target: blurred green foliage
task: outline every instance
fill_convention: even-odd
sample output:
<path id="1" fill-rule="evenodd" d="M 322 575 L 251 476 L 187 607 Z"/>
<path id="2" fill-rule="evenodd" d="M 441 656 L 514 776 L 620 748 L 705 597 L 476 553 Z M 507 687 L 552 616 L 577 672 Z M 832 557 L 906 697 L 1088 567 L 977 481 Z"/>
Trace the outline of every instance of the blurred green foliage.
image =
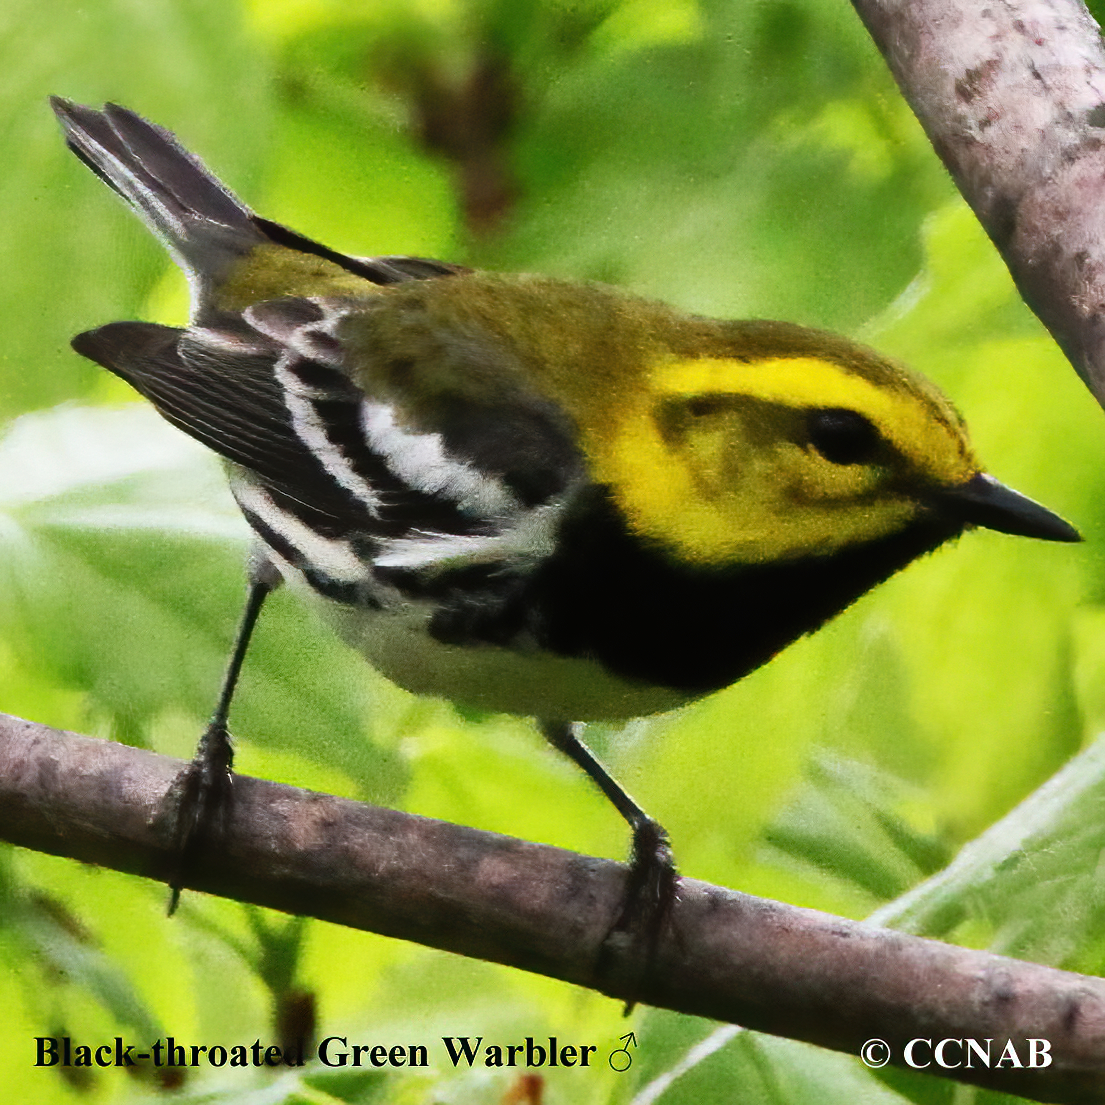
<path id="1" fill-rule="evenodd" d="M 1016 805 L 1097 734 L 1105 719 L 1103 571 L 1105 439 L 1100 412 L 1019 298 L 997 256 L 960 201 L 847 3 L 827 0 L 103 0 L 91 5 L 10 0 L 1 12 L 0 377 L 0 667 L 5 711 L 186 756 L 210 708 L 238 611 L 246 536 L 212 461 L 67 347 L 73 332 L 117 318 L 181 319 L 184 284 L 146 233 L 65 150 L 44 101 L 50 92 L 93 103 L 114 99 L 173 129 L 258 211 L 355 254 L 412 252 L 485 266 L 609 280 L 707 314 L 787 317 L 856 334 L 931 374 L 961 406 L 991 471 L 1075 520 L 1089 539 L 1080 549 L 975 533 L 919 563 L 741 684 L 681 713 L 591 734 L 615 774 L 669 827 L 684 872 L 744 889 L 952 939 L 1097 973 L 1104 963 L 1097 869 L 1105 788 L 1094 747 L 1042 797 Z M 425 1041 L 465 1033 L 506 1040 L 552 1035 L 613 1046 L 633 1026 L 640 1040 L 632 1070 L 546 1071 L 545 1103 L 564 1102 L 951 1102 L 950 1084 L 885 1072 L 881 1080 L 850 1058 L 643 1008 L 627 1023 L 616 1003 L 562 984 L 322 924 L 302 924 L 191 894 L 168 921 L 163 888 L 39 854 L 6 852 L 0 870 L 0 1000 L 7 1013 L 0 1072 L 9 1100 L 117 1102 L 166 1093 L 187 1101 L 526 1102 L 509 1077 L 485 1071 L 255 1073 L 200 1070 L 171 1085 L 109 1071 L 65 1078 L 33 1067 L 33 1036 L 64 1033 L 89 1041 L 170 1033 L 187 1041 L 263 1041 L 317 1014 L 315 1033 L 369 1041 Z M 292 597 L 278 595 L 264 621 L 233 716 L 241 770 L 598 854 L 621 856 L 626 834 L 605 803 L 520 720 L 469 717 L 396 691 L 340 646 Z M 960 1087 L 955 1105 L 1009 1099 Z M 1005 816 L 949 866 L 948 858 Z"/>

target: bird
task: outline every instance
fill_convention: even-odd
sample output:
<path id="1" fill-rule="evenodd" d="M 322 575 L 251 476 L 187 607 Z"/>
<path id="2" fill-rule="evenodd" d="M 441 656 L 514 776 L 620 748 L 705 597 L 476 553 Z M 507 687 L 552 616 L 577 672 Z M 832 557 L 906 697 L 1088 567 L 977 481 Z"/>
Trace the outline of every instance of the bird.
<path id="1" fill-rule="evenodd" d="M 347 256 L 252 212 L 167 130 L 114 103 L 97 110 L 56 96 L 50 100 L 70 149 L 139 216 L 185 273 L 192 298 L 186 327 L 120 320 L 75 336 L 74 350 L 126 380 L 172 424 L 219 454 L 253 539 L 246 604 L 214 714 L 177 789 L 172 824 L 178 864 L 170 880 L 174 907 L 196 856 L 222 829 L 233 792 L 228 713 L 250 638 L 268 593 L 283 582 L 323 608 L 339 636 L 400 687 L 471 708 L 532 718 L 548 741 L 580 766 L 626 820 L 633 836 L 625 900 L 609 931 L 613 947 L 645 929 L 652 948 L 676 892 L 677 872 L 666 832 L 608 772 L 583 741 L 583 725 L 671 711 L 735 683 L 911 562 L 975 527 L 1065 543 L 1081 540 L 1073 525 L 985 472 L 955 406 L 925 377 L 843 336 L 782 321 L 720 320 L 698 316 L 613 286 L 526 274 L 500 274 L 412 256 Z"/>

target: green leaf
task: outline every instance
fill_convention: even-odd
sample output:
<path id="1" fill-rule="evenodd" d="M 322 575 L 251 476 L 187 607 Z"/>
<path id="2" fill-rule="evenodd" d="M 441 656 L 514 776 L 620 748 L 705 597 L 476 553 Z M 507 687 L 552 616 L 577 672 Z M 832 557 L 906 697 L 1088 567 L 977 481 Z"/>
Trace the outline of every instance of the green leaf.
<path id="1" fill-rule="evenodd" d="M 885 1085 L 855 1058 L 794 1041 L 749 1032 L 736 1026 L 711 1027 L 707 1022 L 662 1011 L 650 1011 L 641 1039 L 642 1065 L 631 1097 L 623 1091 L 618 1100 L 634 1105 L 712 1105 L 740 1101 L 742 1105 L 804 1105 L 813 1100 L 830 1105 L 902 1105 L 906 1100 Z M 689 1030 L 695 1037 L 689 1047 L 686 1040 Z"/>
<path id="2" fill-rule="evenodd" d="M 8 0 L 0 14 L 0 92 L 4 104 L 0 154 L 5 170 L 0 181 L 0 203 L 6 215 L 0 228 L 0 331 L 6 335 L 0 355 L 0 414 L 8 416 L 77 396 L 88 397 L 101 386 L 102 372 L 67 350 L 72 333 L 134 312 L 166 260 L 162 249 L 65 148 L 46 100 L 51 93 L 97 104 L 113 98 L 154 118 L 177 123 L 183 137 L 226 170 L 231 180 L 253 169 L 264 136 L 269 88 L 264 62 L 227 6 L 215 0 L 144 0 L 139 10 L 126 0 L 103 0 L 79 7 L 50 0 Z"/>
<path id="3" fill-rule="evenodd" d="M 135 989 L 123 969 L 99 948 L 95 937 L 61 901 L 48 893 L 20 881 L 7 862 L 0 869 L 0 938 L 16 956 L 29 958 L 35 962 L 43 982 L 62 983 L 84 991 L 110 1015 L 116 1023 L 140 1038 L 153 1040 L 163 1034 L 157 1018 Z M 20 946 L 12 950 L 11 941 Z"/>
<path id="4" fill-rule="evenodd" d="M 964 846 L 952 862 L 943 870 L 870 916 L 870 922 L 922 935 L 952 937 L 958 925 L 973 921 L 975 937 L 988 933 L 987 946 L 1007 954 L 1053 964 L 1067 964 L 1100 935 L 1105 899 L 1097 866 L 1105 841 L 1105 739 L 1100 739 L 1069 762 L 1046 783 L 975 840 Z"/>
<path id="5" fill-rule="evenodd" d="M 176 715 L 194 718 L 191 736 L 170 725 L 170 750 L 187 755 L 213 705 L 244 595 L 245 527 L 209 454 L 140 405 L 119 410 L 65 408 L 20 419 L 0 444 L 0 503 L 3 587 L 0 599 L 0 635 L 25 670 L 86 696 L 91 708 L 107 716 L 116 734 L 149 744 L 155 719 Z M 395 755 L 374 744 L 366 733 L 376 701 L 383 703 L 377 723 L 384 733 L 397 695 L 292 596 L 278 595 L 265 615 L 232 714 L 233 727 L 265 747 L 292 753 L 346 774 L 360 793 L 394 797 L 403 777 Z"/>
<path id="6" fill-rule="evenodd" d="M 880 900 L 895 897 L 944 865 L 948 856 L 942 842 L 912 826 L 903 811 L 917 800 L 915 790 L 906 788 L 899 780 L 858 763 L 820 756 L 811 762 L 805 784 L 764 833 L 765 843 L 792 858 L 853 884 Z"/>

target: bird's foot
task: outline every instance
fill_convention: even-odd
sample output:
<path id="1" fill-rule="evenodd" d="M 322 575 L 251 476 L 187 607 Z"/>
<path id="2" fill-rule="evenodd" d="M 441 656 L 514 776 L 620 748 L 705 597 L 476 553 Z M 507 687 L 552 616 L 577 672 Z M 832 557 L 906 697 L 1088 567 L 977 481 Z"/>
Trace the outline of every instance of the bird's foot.
<path id="1" fill-rule="evenodd" d="M 659 823 L 649 818 L 643 820 L 634 828 L 628 878 L 620 915 L 605 937 L 599 952 L 598 975 L 608 985 L 615 982 L 619 991 L 627 995 L 625 1013 L 630 1013 L 638 999 L 637 995 L 653 970 L 661 936 L 668 922 L 676 896 L 677 873 L 667 834 Z"/>
<path id="2" fill-rule="evenodd" d="M 229 733 L 224 722 L 216 720 L 209 725 L 201 738 L 192 762 L 175 777 L 167 793 L 156 819 L 168 838 L 174 859 L 168 880 L 171 893 L 167 912 L 171 915 L 177 907 L 182 889 L 204 847 L 216 844 L 223 838 L 229 821 L 233 796 L 232 775 L 233 753 Z"/>

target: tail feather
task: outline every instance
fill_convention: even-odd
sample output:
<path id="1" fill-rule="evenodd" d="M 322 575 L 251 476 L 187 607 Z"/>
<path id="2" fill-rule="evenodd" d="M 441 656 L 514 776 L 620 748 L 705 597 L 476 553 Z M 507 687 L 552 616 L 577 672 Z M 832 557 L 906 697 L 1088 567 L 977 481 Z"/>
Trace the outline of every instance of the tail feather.
<path id="1" fill-rule="evenodd" d="M 152 179 L 162 184 L 182 207 L 196 215 L 244 230 L 251 224 L 251 212 L 228 189 L 209 172 L 199 159 L 179 145 L 169 131 L 150 122 L 126 108 L 110 103 L 104 107 L 104 115 L 133 157 Z"/>
<path id="2" fill-rule="evenodd" d="M 101 111 L 54 95 L 49 101 L 64 131 L 68 146 L 99 178 L 120 195 L 165 246 L 186 275 L 191 289 L 191 323 L 200 326 L 221 325 L 246 302 L 305 294 L 348 294 L 351 276 L 380 287 L 398 283 L 457 275 L 472 271 L 462 266 L 416 257 L 356 257 L 343 254 L 281 225 L 255 215 L 167 130 L 118 105 L 109 103 Z"/>
<path id="3" fill-rule="evenodd" d="M 332 263 L 336 274 L 348 273 L 380 286 L 416 279 L 430 279 L 469 272 L 465 267 L 422 258 L 402 257 L 364 258 L 344 255 L 277 223 L 256 216 L 166 130 L 123 107 L 109 103 L 100 111 L 54 95 L 49 101 L 64 130 L 68 147 L 102 180 L 121 196 L 163 243 L 188 277 L 193 297 L 192 322 L 203 325 L 219 317 L 219 292 L 237 263 L 259 245 L 268 244 Z M 293 280 L 286 292 L 299 294 Z"/>
<path id="4" fill-rule="evenodd" d="M 119 105 L 107 104 L 102 112 L 53 96 L 50 103 L 64 130 L 68 147 L 135 210 L 175 257 L 197 291 L 211 280 L 217 283 L 229 266 L 267 238 L 255 224 L 251 212 L 167 132 Z"/>

